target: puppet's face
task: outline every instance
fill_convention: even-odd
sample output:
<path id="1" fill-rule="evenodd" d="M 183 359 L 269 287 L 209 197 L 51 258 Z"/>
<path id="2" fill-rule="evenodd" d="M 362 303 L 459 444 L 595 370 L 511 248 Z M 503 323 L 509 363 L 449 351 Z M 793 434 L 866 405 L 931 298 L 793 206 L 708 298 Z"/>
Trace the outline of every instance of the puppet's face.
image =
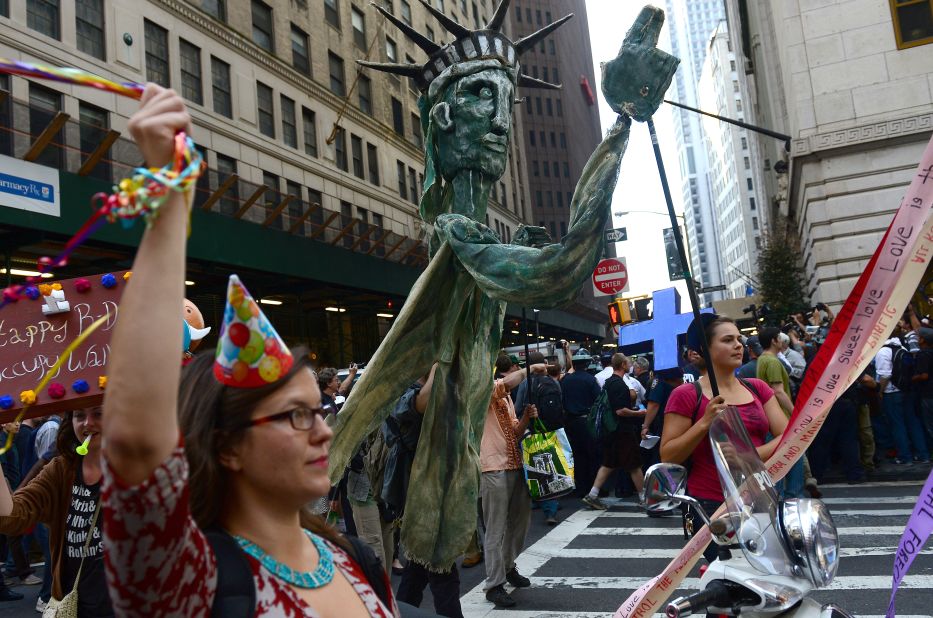
<path id="1" fill-rule="evenodd" d="M 512 125 L 512 111 L 514 96 L 514 87 L 507 71 L 491 68 L 461 78 L 448 87 L 441 102 L 436 105 L 432 111 L 437 130 L 437 144 L 441 174 L 447 181 L 467 170 L 476 171 L 493 180 L 497 180 L 504 173 L 508 157 L 509 141 Z"/>
<path id="2" fill-rule="evenodd" d="M 193 330 L 199 330 L 204 328 L 204 319 L 200 311 L 194 303 L 188 299 L 184 299 L 183 304 L 183 318 Z M 189 348 L 193 353 L 201 342 L 201 338 L 192 338 Z"/>

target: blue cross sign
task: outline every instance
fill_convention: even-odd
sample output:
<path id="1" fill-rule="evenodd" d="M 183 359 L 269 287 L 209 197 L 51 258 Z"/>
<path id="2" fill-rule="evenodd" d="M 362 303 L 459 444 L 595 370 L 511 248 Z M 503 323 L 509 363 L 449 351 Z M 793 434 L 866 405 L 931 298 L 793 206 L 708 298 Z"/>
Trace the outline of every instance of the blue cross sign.
<path id="1" fill-rule="evenodd" d="M 654 371 L 678 367 L 680 358 L 679 347 L 679 337 L 685 335 L 693 317 L 692 312 L 680 313 L 681 300 L 677 289 L 672 287 L 653 292 L 653 308 L 652 319 L 623 326 L 620 330 L 618 344 L 621 349 L 645 348 L 648 343 L 652 343 L 654 355 Z M 701 309 L 701 313 L 713 313 L 712 308 Z"/>

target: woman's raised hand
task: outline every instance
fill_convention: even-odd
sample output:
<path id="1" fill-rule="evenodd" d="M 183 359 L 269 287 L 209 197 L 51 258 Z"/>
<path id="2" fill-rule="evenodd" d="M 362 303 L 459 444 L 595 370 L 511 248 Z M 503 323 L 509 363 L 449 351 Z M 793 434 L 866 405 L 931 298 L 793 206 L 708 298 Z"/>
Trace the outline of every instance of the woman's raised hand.
<path id="1" fill-rule="evenodd" d="M 148 165 L 152 167 L 161 168 L 173 160 L 175 149 L 175 136 L 177 132 L 184 131 L 190 135 L 191 129 L 191 120 L 184 101 L 174 90 L 164 88 L 150 82 L 146 86 L 140 101 L 140 108 L 128 121 L 128 128 Z"/>

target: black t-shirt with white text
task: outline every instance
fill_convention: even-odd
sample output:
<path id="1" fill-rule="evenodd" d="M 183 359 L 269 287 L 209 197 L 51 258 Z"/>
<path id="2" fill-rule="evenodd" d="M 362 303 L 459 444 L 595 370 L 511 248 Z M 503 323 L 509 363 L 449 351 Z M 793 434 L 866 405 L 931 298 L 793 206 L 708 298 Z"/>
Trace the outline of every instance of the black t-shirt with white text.
<path id="1" fill-rule="evenodd" d="M 100 496 L 100 483 L 88 486 L 84 484 L 82 465 L 78 464 L 65 529 L 65 545 L 63 555 L 63 579 L 61 587 L 64 595 L 71 592 L 80 566 L 82 575 L 78 587 L 79 617 L 103 618 L 114 615 L 105 578 L 101 529 L 103 517 L 99 513 L 86 554 L 84 547 L 91 524 Z M 81 558 L 86 555 L 82 568 Z"/>

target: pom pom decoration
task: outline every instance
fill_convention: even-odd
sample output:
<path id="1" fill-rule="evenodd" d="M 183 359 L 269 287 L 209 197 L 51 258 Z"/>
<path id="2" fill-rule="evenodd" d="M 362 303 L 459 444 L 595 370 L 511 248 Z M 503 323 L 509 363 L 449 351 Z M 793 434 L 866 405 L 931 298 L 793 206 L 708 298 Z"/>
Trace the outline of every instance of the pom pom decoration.
<path id="1" fill-rule="evenodd" d="M 37 287 L 42 296 L 49 296 L 53 290 L 51 284 L 41 284 Z"/>
<path id="2" fill-rule="evenodd" d="M 107 381 L 107 376 L 99 376 L 98 381 L 98 387 L 102 390 L 106 389 Z"/>
<path id="3" fill-rule="evenodd" d="M 34 285 L 30 285 L 25 287 L 25 295 L 31 300 L 37 300 L 41 295 L 38 288 Z"/>
<path id="4" fill-rule="evenodd" d="M 54 399 L 59 399 L 63 397 L 66 393 L 66 389 L 62 384 L 57 382 L 52 382 L 54 383 L 49 384 L 48 389 L 49 396 Z"/>
<path id="5" fill-rule="evenodd" d="M 0 399 L 0 409 L 8 410 L 12 408 L 14 404 L 13 398 L 9 395 L 3 395 Z"/>
<path id="6" fill-rule="evenodd" d="M 80 394 L 87 393 L 90 387 L 84 379 L 80 379 L 73 382 L 72 389 L 75 393 Z"/>
<path id="7" fill-rule="evenodd" d="M 18 293 L 15 287 L 9 287 L 4 289 L 2 295 L 5 302 L 18 302 Z"/>
<path id="8" fill-rule="evenodd" d="M 132 271 L 126 271 L 123 276 L 124 281 L 128 281 L 131 277 L 132 275 Z"/>
<path id="9" fill-rule="evenodd" d="M 101 277 L 101 283 L 104 288 L 110 289 L 116 286 L 117 282 L 116 277 L 111 273 L 107 273 Z"/>
<path id="10" fill-rule="evenodd" d="M 78 293 L 85 293 L 91 291 L 91 285 L 90 281 L 84 278 L 79 278 L 75 283 L 75 288 Z"/>
<path id="11" fill-rule="evenodd" d="M 31 405 L 35 403 L 37 399 L 36 394 L 33 390 L 25 390 L 20 393 L 20 401 L 25 405 Z"/>
<path id="12" fill-rule="evenodd" d="M 50 288 L 54 291 L 60 291 L 63 289 L 61 284 L 59 283 L 52 283 Z"/>

